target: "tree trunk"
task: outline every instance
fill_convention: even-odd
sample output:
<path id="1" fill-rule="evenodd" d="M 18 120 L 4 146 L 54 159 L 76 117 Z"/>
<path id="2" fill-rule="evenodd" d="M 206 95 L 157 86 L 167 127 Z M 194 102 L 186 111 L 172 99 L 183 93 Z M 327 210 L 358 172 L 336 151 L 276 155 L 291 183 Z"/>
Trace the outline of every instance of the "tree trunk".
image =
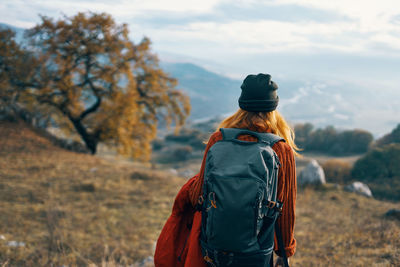
<path id="1" fill-rule="evenodd" d="M 98 142 L 98 134 L 89 134 L 83 125 L 82 126 L 81 120 L 78 120 L 71 118 L 70 119 L 78 133 L 81 137 L 83 141 L 84 141 L 87 148 L 88 148 L 92 155 L 96 154 Z"/>

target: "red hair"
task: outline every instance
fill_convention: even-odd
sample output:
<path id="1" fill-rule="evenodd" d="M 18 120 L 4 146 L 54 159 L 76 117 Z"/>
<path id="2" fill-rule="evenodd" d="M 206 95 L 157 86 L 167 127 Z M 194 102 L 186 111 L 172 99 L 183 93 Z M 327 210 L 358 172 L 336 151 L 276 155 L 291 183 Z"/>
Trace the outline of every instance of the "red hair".
<path id="1" fill-rule="evenodd" d="M 292 148 L 295 155 L 299 155 L 298 151 L 300 150 L 296 145 L 294 141 L 295 137 L 294 131 L 289 125 L 281 114 L 276 110 L 269 112 L 250 112 L 239 108 L 234 114 L 226 118 L 218 125 L 217 130 L 220 128 L 241 128 L 259 132 L 270 132 L 279 136 L 285 139 L 287 144 Z"/>

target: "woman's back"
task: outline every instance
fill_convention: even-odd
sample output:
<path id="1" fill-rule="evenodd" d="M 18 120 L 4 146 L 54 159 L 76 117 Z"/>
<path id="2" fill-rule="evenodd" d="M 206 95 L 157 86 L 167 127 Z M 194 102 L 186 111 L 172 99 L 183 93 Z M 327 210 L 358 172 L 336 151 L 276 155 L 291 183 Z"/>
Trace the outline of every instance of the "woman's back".
<path id="1" fill-rule="evenodd" d="M 277 198 L 284 203 L 284 206 L 281 217 L 278 219 L 278 223 L 282 232 L 284 244 L 285 244 L 285 250 L 288 257 L 294 255 L 296 248 L 296 241 L 294 237 L 295 209 L 297 191 L 296 178 L 296 169 L 293 149 L 285 142 L 277 142 L 272 147 L 278 157 L 281 164 L 278 174 Z M 197 178 L 192 185 L 190 189 L 190 198 L 193 206 L 195 206 L 201 193 L 204 180 L 205 163 L 208 150 L 217 142 L 222 140 L 222 134 L 220 131 L 216 131 L 210 137 L 206 147 L 200 171 Z M 238 139 L 244 141 L 250 141 L 254 142 L 258 139 L 251 135 L 246 134 L 238 136 Z M 275 243 L 275 252 L 280 256 L 278 245 Z"/>
<path id="2" fill-rule="evenodd" d="M 289 257 L 295 253 L 296 247 L 296 241 L 294 237 L 295 209 L 297 189 L 296 184 L 296 172 L 294 156 L 298 149 L 295 144 L 293 131 L 276 109 L 279 99 L 276 93 L 277 85 L 271 81 L 270 75 L 260 74 L 256 75 L 248 75 L 241 86 L 242 92 L 238 102 L 240 107 L 236 113 L 223 120 L 209 139 L 204 154 L 200 172 L 189 180 L 182 188 L 175 200 L 172 214 L 165 225 L 158 240 L 155 256 L 156 267 L 164 266 L 169 267 L 173 266 L 200 267 L 206 267 L 206 260 L 211 259 L 203 254 L 200 245 L 200 239 L 202 224 L 202 213 L 195 209 L 202 194 L 207 154 L 212 146 L 223 139 L 220 128 L 235 128 L 246 129 L 257 132 L 269 132 L 284 138 L 285 142 L 277 142 L 272 147 L 279 159 L 280 165 L 278 172 L 277 199 L 283 203 L 282 214 L 279 218 L 277 223 L 282 231 L 285 254 Z M 237 138 L 244 141 L 256 141 L 255 137 L 247 135 L 242 135 Z M 275 252 L 281 256 L 275 237 Z"/>

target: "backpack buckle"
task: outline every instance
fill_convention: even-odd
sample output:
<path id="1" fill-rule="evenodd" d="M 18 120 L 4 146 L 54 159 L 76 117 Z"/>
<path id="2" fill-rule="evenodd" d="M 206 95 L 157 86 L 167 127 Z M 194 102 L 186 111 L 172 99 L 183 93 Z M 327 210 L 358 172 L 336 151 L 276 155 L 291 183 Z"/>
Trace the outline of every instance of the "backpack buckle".
<path id="1" fill-rule="evenodd" d="M 197 211 L 202 211 L 203 209 L 204 198 L 201 194 L 199 197 L 196 205 L 195 208 Z"/>
<path id="2" fill-rule="evenodd" d="M 278 201 L 278 202 L 273 201 L 269 201 L 267 205 L 266 206 L 270 209 L 274 209 L 280 213 L 282 212 L 283 207 L 282 203 Z"/>
<path id="3" fill-rule="evenodd" d="M 277 203 L 273 201 L 269 201 L 267 205 L 268 208 L 273 209 L 276 205 Z"/>
<path id="4" fill-rule="evenodd" d="M 201 194 L 198 199 L 198 204 L 201 205 L 202 205 L 204 201 L 204 198 Z"/>
<path id="5" fill-rule="evenodd" d="M 204 260 L 209 263 L 213 263 L 213 261 L 207 254 L 205 257 L 204 255 Z"/>
<path id="6" fill-rule="evenodd" d="M 210 203 L 213 208 L 217 208 L 216 203 L 216 197 L 215 192 L 211 192 L 210 191 L 209 196 Z"/>

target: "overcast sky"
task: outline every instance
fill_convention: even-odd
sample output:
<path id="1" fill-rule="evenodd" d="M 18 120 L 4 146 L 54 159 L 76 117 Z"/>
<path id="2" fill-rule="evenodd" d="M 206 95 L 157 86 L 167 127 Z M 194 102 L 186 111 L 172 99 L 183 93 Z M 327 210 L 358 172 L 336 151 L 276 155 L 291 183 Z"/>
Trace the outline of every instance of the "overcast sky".
<path id="1" fill-rule="evenodd" d="M 20 27 L 30 27 L 39 22 L 38 14 L 59 18 L 62 14 L 73 15 L 80 11 L 110 12 L 119 23 L 125 22 L 129 24 L 132 38 L 138 42 L 145 34 L 153 41 L 153 48 L 159 53 L 172 56 L 176 54 L 206 62 L 211 66 L 215 63 L 231 67 L 226 71 L 228 76 L 237 76 L 247 68 L 243 65 L 255 65 L 254 69 L 267 66 L 270 55 L 276 56 L 271 60 L 276 65 L 277 58 L 288 57 L 306 58 L 316 56 L 333 56 L 332 61 L 337 57 L 353 56 L 386 59 L 390 62 L 392 58 L 400 59 L 400 1 L 396 0 L 274 0 L 268 1 L 242 0 L 167 0 L 117 0 L 113 1 L 35 0 L 24 1 L 20 0 L 0 0 L 0 21 Z"/>
<path id="2" fill-rule="evenodd" d="M 226 76 L 242 79 L 249 73 L 271 73 L 276 79 L 299 80 L 310 85 L 321 84 L 333 94 L 336 89 L 346 86 L 353 89 L 352 98 L 360 94 L 365 100 L 364 109 L 358 113 L 364 122 L 359 127 L 369 128 L 370 120 L 379 121 L 385 120 L 384 126 L 375 126 L 377 132 L 387 131 L 396 125 L 400 116 L 400 0 L 272 0 L 268 1 L 246 0 L 117 0 L 112 1 L 64 0 L 0 0 L 0 22 L 24 28 L 31 27 L 40 22 L 39 14 L 57 18 L 64 14 L 71 16 L 80 11 L 106 12 L 112 14 L 118 23 L 128 23 L 132 40 L 137 42 L 145 35 L 152 40 L 154 49 L 164 61 L 190 61 Z M 342 92 L 341 96 L 345 101 L 349 97 Z"/>

